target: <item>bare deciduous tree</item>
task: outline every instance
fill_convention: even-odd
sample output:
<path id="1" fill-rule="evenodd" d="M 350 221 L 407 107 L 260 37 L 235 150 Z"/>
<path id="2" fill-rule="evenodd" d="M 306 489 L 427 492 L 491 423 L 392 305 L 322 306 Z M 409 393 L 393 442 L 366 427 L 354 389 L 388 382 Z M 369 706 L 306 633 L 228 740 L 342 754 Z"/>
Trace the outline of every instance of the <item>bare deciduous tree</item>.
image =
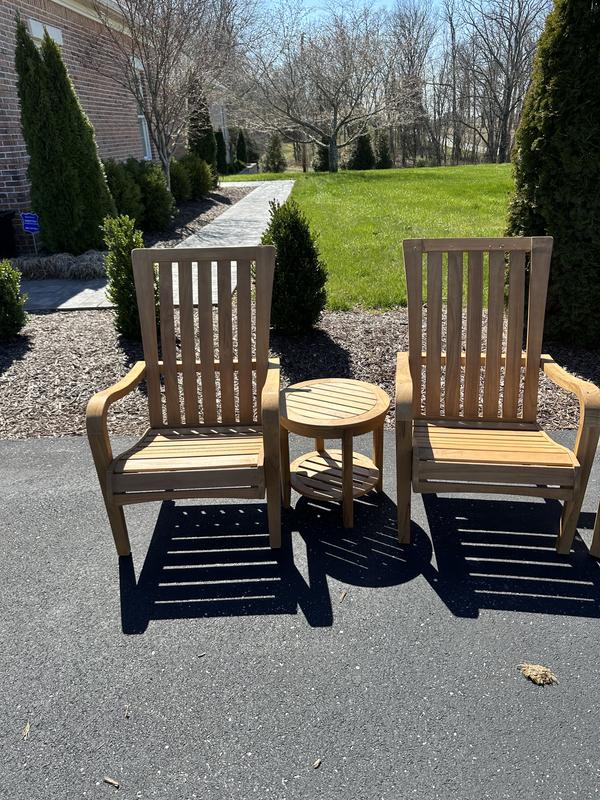
<path id="1" fill-rule="evenodd" d="M 299 143 L 312 143 L 318 147 L 328 147 L 329 170 L 338 171 L 339 149 L 346 146 L 365 130 L 370 119 L 379 114 L 389 101 L 384 91 L 386 74 L 388 67 L 381 29 L 381 17 L 365 7 L 347 6 L 341 10 L 331 9 L 317 19 L 310 19 L 299 4 L 287 1 L 270 11 L 263 27 L 263 36 L 252 46 L 241 64 L 242 79 L 234 83 L 237 92 L 242 98 L 246 126 L 256 120 L 264 130 L 275 130 Z"/>
<path id="2" fill-rule="evenodd" d="M 115 47 L 118 57 L 112 77 L 133 95 L 148 124 L 149 134 L 170 187 L 169 167 L 171 158 L 187 124 L 188 103 L 199 97 L 226 66 L 236 45 L 239 32 L 245 25 L 253 7 L 241 0 L 112 0 L 111 7 L 101 0 L 95 0 L 95 9 Z"/>

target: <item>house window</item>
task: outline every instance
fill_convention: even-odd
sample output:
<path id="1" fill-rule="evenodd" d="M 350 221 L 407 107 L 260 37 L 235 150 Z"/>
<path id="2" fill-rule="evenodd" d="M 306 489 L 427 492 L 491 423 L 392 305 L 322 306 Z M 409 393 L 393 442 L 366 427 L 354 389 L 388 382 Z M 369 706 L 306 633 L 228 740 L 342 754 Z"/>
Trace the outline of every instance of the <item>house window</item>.
<path id="1" fill-rule="evenodd" d="M 147 121 L 141 103 L 138 107 L 138 123 L 144 152 L 143 156 L 144 160 L 152 160 L 152 150 L 151 143 Z M 143 70 L 141 61 L 136 57 L 133 61 L 137 76 L 138 84 L 142 98 L 144 94 L 144 87 Z"/>
<path id="2" fill-rule="evenodd" d="M 58 45 L 62 45 L 63 43 L 62 31 L 58 28 L 46 24 L 32 18 L 28 18 L 28 24 L 29 30 L 33 39 L 38 43 L 43 39 L 44 31 L 46 31 L 52 40 Z"/>

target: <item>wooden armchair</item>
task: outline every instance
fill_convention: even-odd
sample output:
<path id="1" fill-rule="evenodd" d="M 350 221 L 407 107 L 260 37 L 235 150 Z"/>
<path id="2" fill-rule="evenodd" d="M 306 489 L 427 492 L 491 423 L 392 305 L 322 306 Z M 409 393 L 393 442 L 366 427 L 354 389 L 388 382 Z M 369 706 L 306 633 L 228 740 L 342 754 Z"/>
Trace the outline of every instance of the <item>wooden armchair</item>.
<path id="1" fill-rule="evenodd" d="M 270 544 L 275 548 L 280 547 L 279 386 L 279 362 L 268 355 L 271 300 L 275 254 L 273 246 L 212 249 L 138 249 L 132 255 L 145 361 L 136 363 L 124 380 L 92 397 L 87 406 L 87 432 L 118 554 L 129 555 L 130 545 L 123 510 L 125 504 L 169 499 L 213 497 L 255 498 L 267 497 Z M 107 415 L 110 405 L 132 391 L 141 380 L 146 379 L 150 428 L 132 448 L 114 458 L 107 430 Z M 155 300 L 155 276 L 158 263 L 161 356 L 159 357 Z M 218 305 L 217 359 L 213 323 L 213 301 Z M 174 311 L 173 270 L 177 274 L 178 315 Z M 237 278 L 235 310 L 232 303 L 232 275 Z M 197 318 L 195 312 L 193 274 L 197 275 Z"/>
<path id="2" fill-rule="evenodd" d="M 574 377 L 541 352 L 552 239 L 548 237 L 527 238 L 410 240 L 403 242 L 408 295 L 409 353 L 398 353 L 396 380 L 396 426 L 399 541 L 409 543 L 411 481 L 414 492 L 504 493 L 564 500 L 557 549 L 562 554 L 570 551 L 600 432 L 600 391 L 594 385 Z M 581 410 L 575 452 L 553 441 L 536 422 L 540 368 L 555 383 L 578 396 Z M 485 301 L 484 277 L 488 274 L 486 346 L 482 342 Z M 504 322 L 506 275 L 508 279 L 507 326 Z M 446 315 L 442 307 L 442 285 L 447 285 Z M 600 556 L 600 531 L 591 551 Z M 463 337 L 463 300 L 466 296 L 466 331 Z M 529 286 L 526 304 L 526 261 L 529 265 Z M 527 334 L 523 352 L 525 319 Z M 428 308 L 423 320 L 423 302 Z"/>

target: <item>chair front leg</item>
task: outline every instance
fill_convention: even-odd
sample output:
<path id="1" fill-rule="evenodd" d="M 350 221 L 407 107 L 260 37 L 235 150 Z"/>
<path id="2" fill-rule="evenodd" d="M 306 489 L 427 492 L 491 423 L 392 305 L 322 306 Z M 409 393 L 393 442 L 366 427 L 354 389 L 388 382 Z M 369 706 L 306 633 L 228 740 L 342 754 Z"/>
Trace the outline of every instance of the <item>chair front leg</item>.
<path id="1" fill-rule="evenodd" d="M 556 546 L 557 551 L 562 554 L 568 554 L 572 546 L 590 473 L 593 463 L 600 434 L 600 427 L 585 425 L 585 416 L 578 432 L 575 450 L 575 454 L 580 464 L 580 470 L 575 486 L 573 498 L 564 504 Z M 600 549 L 600 543 L 596 539 L 595 533 L 591 551 Z"/>

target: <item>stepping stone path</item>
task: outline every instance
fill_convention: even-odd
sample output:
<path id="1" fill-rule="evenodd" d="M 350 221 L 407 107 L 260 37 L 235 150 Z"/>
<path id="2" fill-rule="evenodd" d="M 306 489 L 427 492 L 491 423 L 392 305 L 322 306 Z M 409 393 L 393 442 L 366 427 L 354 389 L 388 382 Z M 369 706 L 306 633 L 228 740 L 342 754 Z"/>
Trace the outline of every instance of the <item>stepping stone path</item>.
<path id="1" fill-rule="evenodd" d="M 236 181 L 234 185 L 255 187 L 253 191 L 199 231 L 183 240 L 177 247 L 186 248 L 236 246 L 250 246 L 258 244 L 269 220 L 269 203 L 274 200 L 282 203 L 288 198 L 293 187 L 294 180 L 277 181 Z M 85 280 L 46 279 L 42 280 L 22 280 L 22 289 L 28 296 L 27 311 L 52 310 L 80 310 L 112 307 L 105 294 L 106 279 Z M 174 269 L 174 301 L 178 306 L 178 294 L 177 271 Z M 213 275 L 213 303 L 217 303 L 216 266 Z M 197 281 L 194 276 L 194 303 L 197 299 Z M 236 284 L 236 277 L 232 269 L 232 290 Z"/>

